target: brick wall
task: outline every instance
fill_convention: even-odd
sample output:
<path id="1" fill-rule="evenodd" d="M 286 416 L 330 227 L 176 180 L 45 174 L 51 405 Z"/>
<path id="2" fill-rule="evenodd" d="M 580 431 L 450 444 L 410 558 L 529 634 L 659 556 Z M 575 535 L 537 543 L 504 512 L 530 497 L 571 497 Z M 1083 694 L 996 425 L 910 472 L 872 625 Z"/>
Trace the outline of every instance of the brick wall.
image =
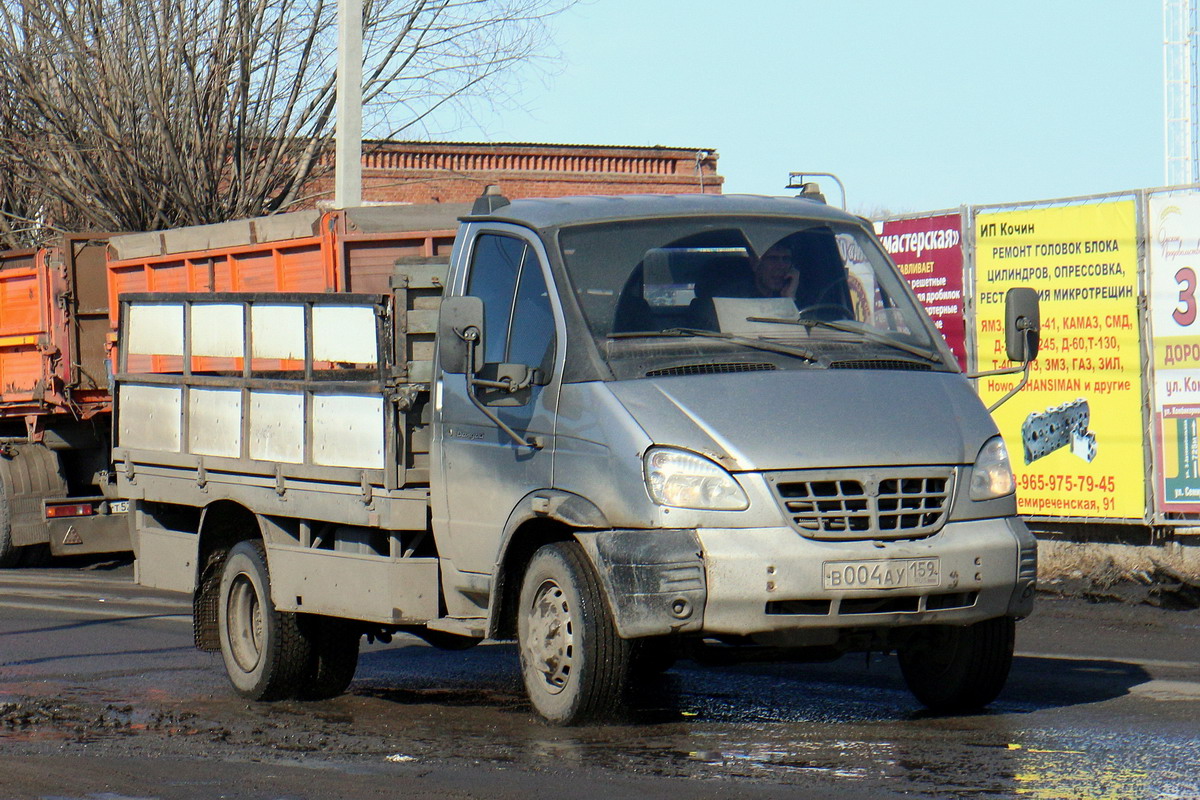
<path id="1" fill-rule="evenodd" d="M 478 196 L 486 185 L 497 184 L 507 197 L 551 197 L 583 194 L 720 193 L 724 178 L 716 173 L 718 155 L 714 150 L 681 148 L 522 144 L 363 142 L 363 198 L 368 201 L 423 203 L 436 202 L 468 202 Z M 333 182 L 331 177 L 314 182 L 313 190 L 326 202 L 332 200 Z"/>

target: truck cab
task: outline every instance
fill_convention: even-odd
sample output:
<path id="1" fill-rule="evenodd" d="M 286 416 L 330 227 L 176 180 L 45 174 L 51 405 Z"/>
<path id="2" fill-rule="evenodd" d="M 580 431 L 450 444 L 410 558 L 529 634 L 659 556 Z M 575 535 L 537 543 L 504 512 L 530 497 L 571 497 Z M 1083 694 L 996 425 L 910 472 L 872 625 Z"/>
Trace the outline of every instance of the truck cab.
<path id="1" fill-rule="evenodd" d="M 798 654 L 898 648 L 910 682 L 931 706 L 967 706 L 989 701 L 999 690 L 1011 651 L 1012 621 L 1030 612 L 1035 574 L 1035 542 L 1017 516 L 1011 473 L 996 429 L 945 345 L 865 224 L 824 205 L 801 199 L 726 196 L 517 200 L 463 221 L 439 328 L 440 370 L 433 389 L 433 522 L 450 616 L 490 616 L 490 635 L 518 635 L 528 689 L 560 700 L 576 669 L 590 666 L 569 640 L 571 604 L 586 606 L 586 591 L 571 571 L 591 571 L 619 640 L 647 643 L 680 635 L 795 648 Z M 931 678 L 929 667 L 966 639 L 988 639 L 993 663 L 974 663 L 963 685 L 947 689 L 945 673 Z M 532 581 L 523 561 L 546 550 L 547 535 L 562 537 L 546 560 L 565 577 Z M 541 634 L 521 638 L 514 619 Z"/>

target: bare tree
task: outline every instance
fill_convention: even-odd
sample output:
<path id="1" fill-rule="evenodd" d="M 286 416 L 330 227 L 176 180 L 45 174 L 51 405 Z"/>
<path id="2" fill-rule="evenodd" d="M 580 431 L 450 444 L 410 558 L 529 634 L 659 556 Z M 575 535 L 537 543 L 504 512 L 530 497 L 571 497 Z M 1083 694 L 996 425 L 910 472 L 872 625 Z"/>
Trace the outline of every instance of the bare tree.
<path id="1" fill-rule="evenodd" d="M 53 228 L 84 230 L 150 230 L 274 213 L 305 202 L 305 187 L 332 168 L 336 0 L 0 0 L 0 88 L 0 186 L 0 244 L 16 247 Z M 364 123 L 378 139 L 418 130 L 443 107 L 495 89 L 507 70 L 538 55 L 546 43 L 546 19 L 572 0 L 364 0 Z"/>

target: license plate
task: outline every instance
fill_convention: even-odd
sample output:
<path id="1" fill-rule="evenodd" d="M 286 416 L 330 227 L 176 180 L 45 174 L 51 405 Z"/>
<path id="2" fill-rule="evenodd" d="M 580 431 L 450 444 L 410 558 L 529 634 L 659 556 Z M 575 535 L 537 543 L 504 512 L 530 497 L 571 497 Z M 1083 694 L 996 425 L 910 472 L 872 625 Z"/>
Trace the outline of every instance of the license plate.
<path id="1" fill-rule="evenodd" d="M 117 501 L 111 501 L 109 505 L 109 512 L 113 514 L 122 513 L 128 513 L 129 509 L 129 500 L 119 500 Z"/>
<path id="2" fill-rule="evenodd" d="M 940 562 L 937 557 L 929 558 L 829 562 L 823 563 L 823 588 L 829 590 L 886 589 L 940 586 Z"/>

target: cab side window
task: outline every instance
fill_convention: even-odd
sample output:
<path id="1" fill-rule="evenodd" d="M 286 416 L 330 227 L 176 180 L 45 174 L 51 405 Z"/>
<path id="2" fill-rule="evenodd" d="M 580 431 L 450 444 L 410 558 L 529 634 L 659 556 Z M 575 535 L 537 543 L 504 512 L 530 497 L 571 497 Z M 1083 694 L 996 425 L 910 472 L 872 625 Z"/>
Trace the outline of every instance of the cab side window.
<path id="1" fill-rule="evenodd" d="M 540 367 L 547 376 L 553 366 L 555 335 L 554 319 L 543 274 L 535 257 L 531 254 L 522 270 L 515 299 L 513 322 L 510 332 L 506 361 Z"/>
<path id="2" fill-rule="evenodd" d="M 483 234 L 476 240 L 466 294 L 483 299 L 485 319 L 484 363 L 518 363 L 540 367 L 547 371 L 552 367 L 555 338 L 554 322 L 548 293 L 541 267 L 535 252 L 528 244 L 517 238 L 493 234 Z"/>
<path id="3" fill-rule="evenodd" d="M 523 261 L 527 258 L 527 246 L 516 238 L 493 235 L 483 235 L 476 240 L 466 294 L 482 298 L 484 306 L 485 321 L 484 340 L 485 350 L 484 363 L 498 363 L 504 361 L 516 284 Z"/>

